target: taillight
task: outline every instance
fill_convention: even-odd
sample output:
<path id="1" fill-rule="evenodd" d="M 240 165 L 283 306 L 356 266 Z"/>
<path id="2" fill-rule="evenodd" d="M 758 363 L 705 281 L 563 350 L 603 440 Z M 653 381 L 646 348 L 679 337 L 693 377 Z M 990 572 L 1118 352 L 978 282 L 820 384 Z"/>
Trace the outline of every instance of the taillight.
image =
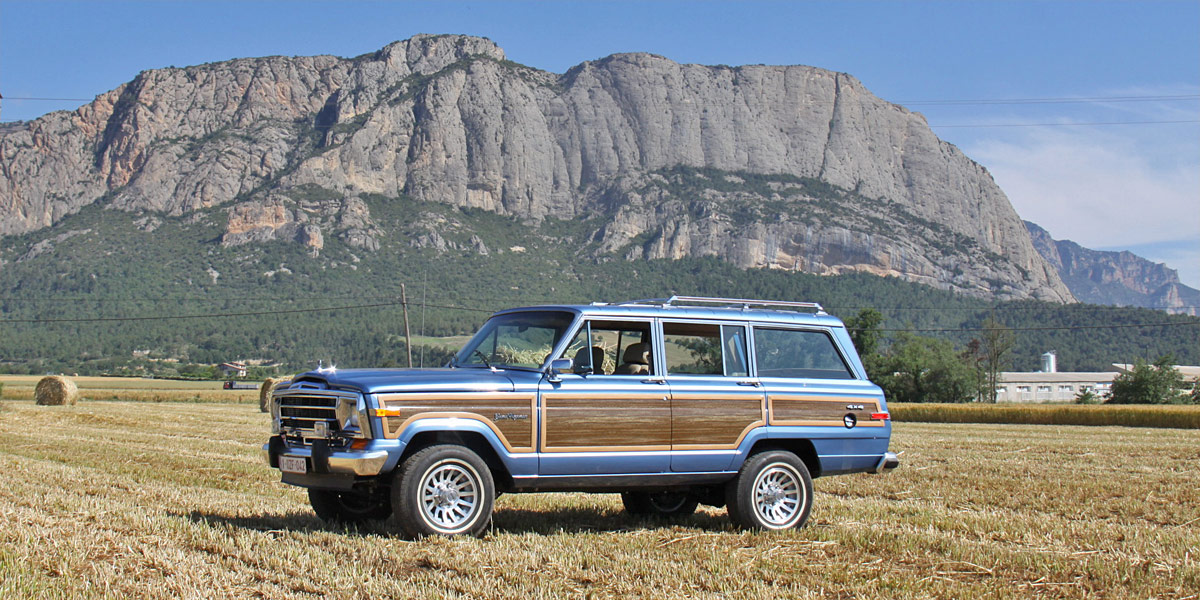
<path id="1" fill-rule="evenodd" d="M 887 412 L 879 412 L 877 413 L 871 413 L 871 420 L 890 420 L 890 414 Z"/>

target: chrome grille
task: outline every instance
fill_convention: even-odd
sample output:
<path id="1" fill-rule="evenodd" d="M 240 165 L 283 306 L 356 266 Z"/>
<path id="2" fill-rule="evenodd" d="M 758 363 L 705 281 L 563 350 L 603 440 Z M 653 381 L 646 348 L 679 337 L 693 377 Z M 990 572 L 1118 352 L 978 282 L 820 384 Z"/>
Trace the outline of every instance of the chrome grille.
<path id="1" fill-rule="evenodd" d="M 302 434 L 314 431 L 316 422 L 324 421 L 329 432 L 334 432 L 338 430 L 338 423 L 336 415 L 337 396 L 319 395 L 309 393 L 279 396 L 280 410 L 280 427 L 286 430 Z"/>

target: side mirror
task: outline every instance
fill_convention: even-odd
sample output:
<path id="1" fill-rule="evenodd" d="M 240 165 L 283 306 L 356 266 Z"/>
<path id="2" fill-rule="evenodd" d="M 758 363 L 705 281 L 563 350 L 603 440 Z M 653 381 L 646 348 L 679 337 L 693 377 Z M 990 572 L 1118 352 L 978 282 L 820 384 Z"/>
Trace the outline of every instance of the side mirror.
<path id="1" fill-rule="evenodd" d="M 573 368 L 573 360 L 568 358 L 559 358 L 551 361 L 549 368 L 550 373 L 553 375 L 558 375 L 564 373 L 570 373 Z"/>

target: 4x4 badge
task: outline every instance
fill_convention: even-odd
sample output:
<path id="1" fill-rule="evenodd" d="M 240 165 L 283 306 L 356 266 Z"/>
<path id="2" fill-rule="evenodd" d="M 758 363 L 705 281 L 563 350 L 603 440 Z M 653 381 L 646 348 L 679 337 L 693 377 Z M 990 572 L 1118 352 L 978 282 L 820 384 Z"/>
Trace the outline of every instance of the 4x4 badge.
<path id="1" fill-rule="evenodd" d="M 843 419 L 844 424 L 847 429 L 855 427 L 857 420 L 855 414 L 846 414 Z"/>

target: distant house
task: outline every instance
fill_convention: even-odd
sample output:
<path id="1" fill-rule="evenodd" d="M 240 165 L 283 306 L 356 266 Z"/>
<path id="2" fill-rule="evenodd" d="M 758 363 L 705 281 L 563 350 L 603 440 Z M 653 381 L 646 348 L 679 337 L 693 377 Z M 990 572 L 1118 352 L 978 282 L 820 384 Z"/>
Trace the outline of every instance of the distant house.
<path id="1" fill-rule="evenodd" d="M 247 375 L 247 366 L 244 362 L 236 361 L 221 363 L 218 367 L 223 376 L 244 377 Z"/>
<path id="2" fill-rule="evenodd" d="M 1132 370 L 1133 365 L 1114 363 L 1107 372 L 1001 372 L 997 387 L 997 403 L 1023 403 L 1072 402 L 1079 393 L 1090 391 L 1099 396 L 1107 395 L 1110 391 L 1114 379 L 1122 373 Z M 1189 381 L 1200 376 L 1200 366 L 1178 366 L 1174 367 Z M 1054 368 L 1054 362 L 1050 361 L 1050 368 Z"/>

